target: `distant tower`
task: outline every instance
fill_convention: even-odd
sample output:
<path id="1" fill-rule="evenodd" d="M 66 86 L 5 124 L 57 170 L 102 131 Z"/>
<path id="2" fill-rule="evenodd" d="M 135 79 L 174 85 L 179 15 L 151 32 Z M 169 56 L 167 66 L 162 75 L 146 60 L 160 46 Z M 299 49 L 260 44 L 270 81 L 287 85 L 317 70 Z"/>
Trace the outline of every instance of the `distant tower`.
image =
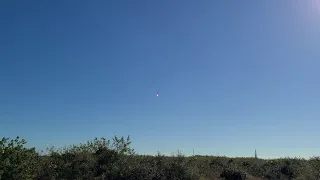
<path id="1" fill-rule="evenodd" d="M 255 156 L 256 160 L 258 157 L 257 156 L 257 152 L 255 148 Z"/>

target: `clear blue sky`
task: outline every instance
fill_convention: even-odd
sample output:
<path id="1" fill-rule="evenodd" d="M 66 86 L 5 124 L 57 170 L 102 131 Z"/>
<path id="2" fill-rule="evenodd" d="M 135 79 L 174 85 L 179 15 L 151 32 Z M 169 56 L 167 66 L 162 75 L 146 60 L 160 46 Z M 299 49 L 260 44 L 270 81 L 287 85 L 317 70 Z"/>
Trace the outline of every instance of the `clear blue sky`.
<path id="1" fill-rule="evenodd" d="M 167 0 L 105 1 L 42 1 L 1 1 L 0 6 L 0 135 L 12 137 L 19 135 L 28 140 L 30 146 L 44 148 L 50 143 L 56 146 L 81 143 L 96 137 L 131 136 L 133 142 L 132 146 L 140 153 L 171 153 L 179 149 L 186 154 L 191 154 L 193 147 L 196 153 L 205 154 L 235 156 L 253 156 L 255 147 L 260 156 L 268 157 L 283 156 L 298 156 L 307 157 L 320 154 L 320 130 L 320 81 L 320 9 L 315 0 L 305 1 L 278 0 L 212 1 Z M 159 88 L 161 94 L 156 98 L 156 93 Z"/>

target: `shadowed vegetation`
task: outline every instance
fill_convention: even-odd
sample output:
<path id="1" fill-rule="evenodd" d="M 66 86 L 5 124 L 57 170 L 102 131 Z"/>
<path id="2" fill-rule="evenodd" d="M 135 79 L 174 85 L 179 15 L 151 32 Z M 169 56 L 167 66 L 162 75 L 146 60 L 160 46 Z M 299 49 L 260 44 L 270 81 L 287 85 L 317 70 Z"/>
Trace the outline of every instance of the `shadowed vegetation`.
<path id="1" fill-rule="evenodd" d="M 53 147 L 49 148 L 46 153 L 39 153 L 33 148 L 28 148 L 24 147 L 27 142 L 23 139 L 16 137 L 16 139 L 4 138 L 0 141 L 0 180 L 22 180 L 26 179 L 51 180 L 69 180 L 73 179 L 86 180 L 90 179 L 103 180 L 103 179 L 110 180 L 202 180 L 225 179 L 230 180 L 253 179 L 320 179 L 320 157 L 315 157 L 308 160 L 296 158 L 292 159 L 287 158 L 270 160 L 266 160 L 254 158 L 236 158 L 205 156 L 199 156 L 185 157 L 180 153 L 170 156 L 164 156 L 159 153 L 157 156 L 140 155 L 136 154 L 130 146 L 130 137 L 122 138 L 115 137 L 111 140 L 106 140 L 105 138 L 95 139 L 86 143 L 55 150 Z"/>

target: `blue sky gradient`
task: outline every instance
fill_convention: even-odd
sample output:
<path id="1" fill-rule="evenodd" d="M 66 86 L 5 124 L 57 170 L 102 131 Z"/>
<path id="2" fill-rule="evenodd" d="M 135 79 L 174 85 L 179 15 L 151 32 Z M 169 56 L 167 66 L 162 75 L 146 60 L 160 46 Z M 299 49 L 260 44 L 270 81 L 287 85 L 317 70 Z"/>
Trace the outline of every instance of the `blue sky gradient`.
<path id="1" fill-rule="evenodd" d="M 133 142 L 132 146 L 140 153 L 171 153 L 179 149 L 186 154 L 191 154 L 193 149 L 199 154 L 238 156 L 253 156 L 256 148 L 259 156 L 266 157 L 293 156 L 308 157 L 319 154 L 320 146 L 320 115 L 319 111 L 320 99 L 320 7 L 316 0 L 304 1 L 279 0 L 211 1 L 168 0 L 158 1 L 143 0 L 131 1 L 58 1 L 1 1 L 0 6 L 0 123 L 0 135 L 14 137 L 18 135 L 28 140 L 29 145 L 44 149 L 49 143 L 58 146 L 81 143 L 96 137 L 131 136 Z M 160 89 L 159 97 L 155 96 Z"/>

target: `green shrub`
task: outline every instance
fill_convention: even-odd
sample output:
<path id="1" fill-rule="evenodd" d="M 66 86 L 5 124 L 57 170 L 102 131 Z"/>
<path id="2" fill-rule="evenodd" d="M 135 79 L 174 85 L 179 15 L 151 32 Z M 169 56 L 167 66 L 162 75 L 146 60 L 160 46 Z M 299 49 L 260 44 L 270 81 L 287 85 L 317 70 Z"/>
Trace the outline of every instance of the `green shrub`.
<path id="1" fill-rule="evenodd" d="M 199 156 L 186 157 L 179 153 L 173 156 L 164 156 L 159 153 L 155 156 L 137 155 L 130 146 L 131 142 L 129 136 L 126 138 L 119 138 L 115 136 L 111 141 L 104 138 L 97 138 L 84 144 L 74 145 L 57 150 L 50 148 L 46 154 L 40 154 L 35 151 L 35 148 L 25 148 L 26 141 L 17 137 L 14 141 L 4 137 L 0 142 L 0 179 L 11 180 L 27 180 L 31 179 L 48 180 L 76 179 L 81 180 L 91 179 L 126 180 L 183 180 L 216 179 L 222 178 L 227 179 L 260 179 L 264 178 L 271 179 L 320 179 L 320 157 L 314 157 L 309 160 L 294 158 L 286 158 L 282 159 L 268 160 L 249 158 L 233 158 L 221 157 Z"/>
<path id="2" fill-rule="evenodd" d="M 8 138 L 3 138 L 0 142 L 0 179 L 34 179 L 36 175 L 36 160 L 37 154 L 34 147 L 29 149 L 23 147 L 23 145 L 27 143 L 24 139 L 20 140 L 17 136 L 15 140 L 11 140 Z"/>

